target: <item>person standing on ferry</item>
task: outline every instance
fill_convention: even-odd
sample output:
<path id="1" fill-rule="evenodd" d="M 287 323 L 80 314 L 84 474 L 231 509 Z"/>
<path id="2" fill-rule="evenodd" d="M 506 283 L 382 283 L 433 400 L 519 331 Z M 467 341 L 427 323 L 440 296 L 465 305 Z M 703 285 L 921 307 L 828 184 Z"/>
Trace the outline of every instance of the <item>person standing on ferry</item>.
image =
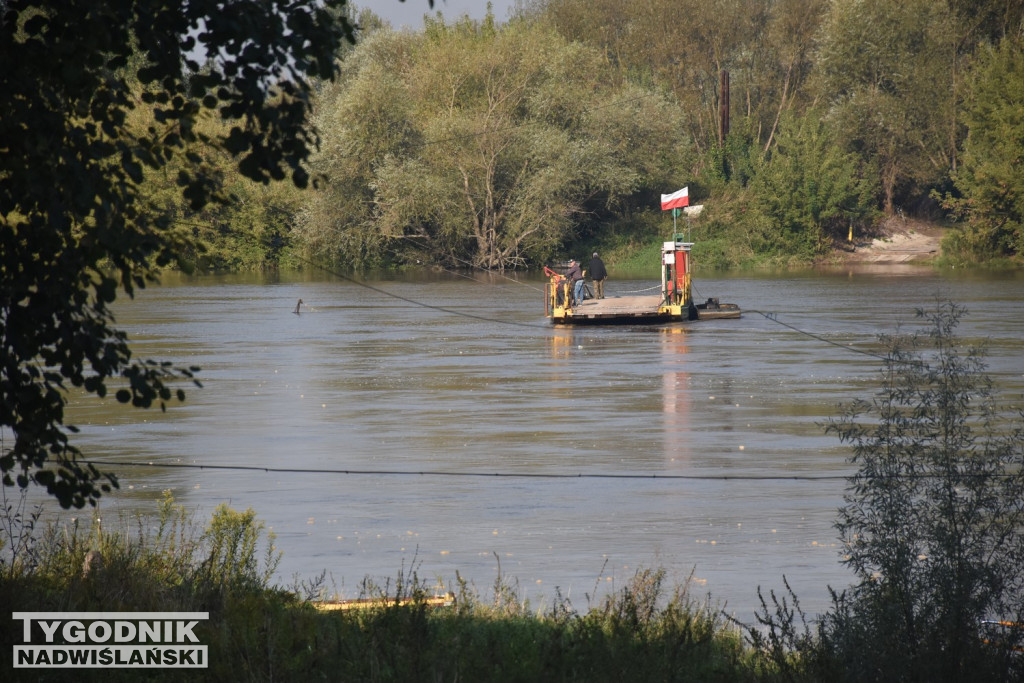
<path id="1" fill-rule="evenodd" d="M 583 300 L 584 276 L 583 272 L 578 261 L 573 258 L 570 262 L 566 277 L 572 287 L 573 295 L 573 305 L 577 306 L 581 304 Z"/>
<path id="2" fill-rule="evenodd" d="M 589 264 L 588 274 L 594 283 L 594 297 L 597 299 L 604 299 L 604 282 L 608 274 L 605 266 L 598 253 L 594 252 Z"/>

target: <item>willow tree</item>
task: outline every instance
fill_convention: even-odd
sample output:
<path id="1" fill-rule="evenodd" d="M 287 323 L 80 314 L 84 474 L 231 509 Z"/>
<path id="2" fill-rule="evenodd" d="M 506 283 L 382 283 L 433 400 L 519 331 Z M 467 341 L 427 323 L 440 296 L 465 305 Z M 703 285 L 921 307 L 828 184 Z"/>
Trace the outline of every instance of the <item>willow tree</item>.
<path id="1" fill-rule="evenodd" d="M 314 119 L 323 137 L 320 151 L 314 161 L 314 168 L 324 179 L 317 192 L 309 195 L 298 219 L 297 238 L 305 255 L 319 262 L 343 261 L 354 266 L 380 265 L 386 257 L 387 237 L 377 229 L 375 195 L 372 187 L 375 169 L 389 156 L 402 156 L 421 143 L 421 134 L 414 126 L 411 100 L 405 84 L 404 72 L 419 40 L 410 34 L 378 29 L 367 34 L 346 58 L 339 78 L 323 87 L 317 100 Z"/>
<path id="2" fill-rule="evenodd" d="M 654 181 L 658 186 L 679 167 L 684 139 L 677 115 L 661 95 L 622 83 L 595 50 L 569 42 L 539 25 L 516 20 L 498 29 L 490 17 L 479 23 L 466 19 L 447 26 L 441 19 L 430 21 L 422 34 L 387 34 L 369 38 L 345 65 L 352 77 L 326 97 L 319 115 L 325 135 L 324 151 L 316 164 L 330 176 L 329 188 L 310 209 L 309 233 L 319 232 L 321 244 L 330 244 L 324 225 L 335 235 L 333 244 L 350 246 L 342 256 L 357 259 L 355 249 L 384 240 L 397 246 L 421 248 L 428 259 L 500 270 L 547 258 L 570 235 L 581 214 L 604 210 Z M 323 203 L 329 196 L 337 196 L 340 206 Z"/>

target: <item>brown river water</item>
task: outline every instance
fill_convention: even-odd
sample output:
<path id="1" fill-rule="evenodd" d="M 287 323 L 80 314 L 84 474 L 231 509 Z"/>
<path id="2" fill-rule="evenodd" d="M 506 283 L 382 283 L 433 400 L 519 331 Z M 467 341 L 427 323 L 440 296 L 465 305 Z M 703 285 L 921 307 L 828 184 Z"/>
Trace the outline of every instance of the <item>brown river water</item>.
<path id="1" fill-rule="evenodd" d="M 946 296 L 969 308 L 960 335 L 990 341 L 989 368 L 1005 401 L 1024 404 L 1024 274 L 943 273 L 910 265 L 783 274 L 697 275 L 696 296 L 740 304 L 744 318 L 650 327 L 555 328 L 543 318 L 542 280 L 479 276 L 477 280 L 441 273 L 359 283 L 328 275 L 166 277 L 164 283 L 116 305 L 118 323 L 132 338 L 137 356 L 200 366 L 203 385 L 166 412 L 133 410 L 93 398 L 75 401 L 68 420 L 82 429 L 75 442 L 92 459 L 154 466 L 120 466 L 121 490 L 104 499 L 100 512 L 150 511 L 165 488 L 204 522 L 219 503 L 253 509 L 275 534 L 283 556 L 276 581 L 283 586 L 327 572 L 329 588 L 354 598 L 364 577 L 381 584 L 403 571 L 451 586 L 459 573 L 487 599 L 499 572 L 537 609 L 549 605 L 557 592 L 583 611 L 596 597 L 624 586 L 640 568 L 665 568 L 670 584 L 692 578 L 690 591 L 747 621 L 758 603 L 756 588 L 781 590 L 784 575 L 811 615 L 828 607 L 828 588 L 849 585 L 833 525 L 850 468 L 844 447 L 821 428 L 840 403 L 871 396 L 878 383 L 877 335 L 914 324 L 914 311 Z M 608 297 L 653 288 L 657 281 L 616 279 L 614 271 L 606 287 Z M 167 467 L 181 464 L 265 468 L 232 470 Z"/>

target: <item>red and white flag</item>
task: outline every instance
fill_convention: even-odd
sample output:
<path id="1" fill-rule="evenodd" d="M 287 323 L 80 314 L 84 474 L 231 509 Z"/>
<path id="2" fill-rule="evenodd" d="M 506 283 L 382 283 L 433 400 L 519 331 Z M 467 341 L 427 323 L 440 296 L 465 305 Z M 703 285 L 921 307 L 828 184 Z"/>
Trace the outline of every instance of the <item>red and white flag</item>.
<path id="1" fill-rule="evenodd" d="M 662 210 L 667 210 L 689 206 L 688 187 L 685 187 L 674 193 L 668 195 L 664 194 L 661 195 L 661 206 Z"/>

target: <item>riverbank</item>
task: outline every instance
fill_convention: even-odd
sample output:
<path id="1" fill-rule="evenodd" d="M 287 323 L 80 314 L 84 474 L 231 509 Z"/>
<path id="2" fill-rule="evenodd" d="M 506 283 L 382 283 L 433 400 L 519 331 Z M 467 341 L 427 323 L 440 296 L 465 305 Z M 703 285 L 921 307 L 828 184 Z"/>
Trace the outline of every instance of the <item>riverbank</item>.
<path id="1" fill-rule="evenodd" d="M 853 264 L 919 264 L 934 263 L 941 255 L 941 242 L 945 229 L 933 223 L 917 220 L 896 217 L 889 219 L 883 223 L 877 235 L 866 237 L 853 236 L 852 241 L 847 241 L 838 246 L 829 259 L 830 263 Z"/>

